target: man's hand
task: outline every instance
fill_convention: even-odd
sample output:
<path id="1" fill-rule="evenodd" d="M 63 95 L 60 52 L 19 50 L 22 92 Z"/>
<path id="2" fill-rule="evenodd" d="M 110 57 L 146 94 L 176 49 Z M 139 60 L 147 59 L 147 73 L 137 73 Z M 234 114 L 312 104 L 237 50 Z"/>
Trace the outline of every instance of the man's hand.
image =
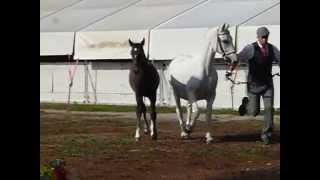
<path id="1" fill-rule="evenodd" d="M 232 72 L 229 70 L 227 70 L 225 75 L 227 79 L 228 78 L 232 75 Z"/>

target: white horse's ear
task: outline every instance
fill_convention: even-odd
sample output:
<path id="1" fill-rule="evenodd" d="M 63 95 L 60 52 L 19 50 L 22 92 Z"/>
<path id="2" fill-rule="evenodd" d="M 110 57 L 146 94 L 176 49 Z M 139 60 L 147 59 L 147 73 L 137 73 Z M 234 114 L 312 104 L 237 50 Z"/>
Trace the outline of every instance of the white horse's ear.
<path id="1" fill-rule="evenodd" d="M 221 28 L 221 31 L 224 31 L 225 29 L 226 23 L 224 23 Z"/>
<path id="2" fill-rule="evenodd" d="M 143 47 L 144 46 L 145 40 L 145 38 L 144 37 L 141 43 Z"/>
<path id="3" fill-rule="evenodd" d="M 130 46 L 133 46 L 133 43 L 130 39 L 129 37 L 129 41 L 128 39 Z"/>
<path id="4" fill-rule="evenodd" d="M 222 24 L 224 25 L 219 26 L 218 31 L 219 32 L 224 32 L 225 30 L 226 23 Z"/>
<path id="5" fill-rule="evenodd" d="M 226 30 L 228 30 L 229 26 L 229 24 L 226 24 L 225 29 Z"/>

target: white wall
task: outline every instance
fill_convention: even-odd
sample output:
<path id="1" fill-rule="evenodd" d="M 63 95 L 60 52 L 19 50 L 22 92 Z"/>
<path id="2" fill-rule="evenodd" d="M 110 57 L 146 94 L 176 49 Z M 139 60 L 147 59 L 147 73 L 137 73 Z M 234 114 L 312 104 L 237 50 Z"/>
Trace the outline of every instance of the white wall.
<path id="1" fill-rule="evenodd" d="M 89 71 L 92 78 L 92 83 L 96 86 L 97 104 L 124 104 L 135 105 L 134 95 L 129 85 L 128 76 L 129 62 L 93 62 L 88 65 Z M 40 102 L 67 102 L 68 94 L 69 75 L 68 70 L 74 66 L 67 63 L 40 63 Z M 86 82 L 85 69 L 85 65 L 82 63 L 77 66 L 73 86 L 71 90 L 71 102 L 83 103 L 89 101 L 91 104 L 95 102 L 94 92 L 92 88 L 90 79 L 88 76 L 88 99 L 86 98 L 85 87 Z M 219 83 L 218 81 L 216 101 L 214 103 L 214 108 L 231 108 L 232 106 L 230 87 L 232 84 L 224 79 L 225 70 L 222 66 L 218 68 Z M 156 62 L 156 66 L 159 70 L 161 81 L 158 91 L 158 105 L 165 105 L 174 106 L 175 104 L 172 92 L 166 78 L 167 74 L 167 70 L 162 70 L 163 64 L 167 65 L 167 62 Z M 241 103 L 242 97 L 246 96 L 246 89 L 245 85 L 237 85 L 234 89 L 234 108 L 238 108 Z M 280 108 L 280 77 L 274 77 L 275 95 L 275 107 Z M 241 68 L 238 73 L 238 81 L 245 81 L 246 77 L 246 68 Z M 273 72 L 279 72 L 279 68 L 274 65 Z M 206 102 L 200 100 L 199 105 L 203 107 Z M 185 100 L 181 102 L 185 105 Z"/>

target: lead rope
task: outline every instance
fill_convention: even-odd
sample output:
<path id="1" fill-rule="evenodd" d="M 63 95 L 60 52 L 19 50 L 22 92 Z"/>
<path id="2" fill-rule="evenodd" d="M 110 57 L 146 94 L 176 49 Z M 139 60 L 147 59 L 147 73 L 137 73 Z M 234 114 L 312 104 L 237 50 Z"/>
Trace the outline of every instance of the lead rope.
<path id="1" fill-rule="evenodd" d="M 237 75 L 238 69 L 240 65 L 238 64 L 240 64 L 239 62 L 236 66 L 235 71 L 235 75 L 233 79 L 232 84 L 230 88 L 231 93 L 232 107 L 232 111 L 234 108 L 234 89 L 235 83 L 234 83 L 236 79 Z M 237 37 L 238 27 L 236 24 L 235 29 L 235 50 L 237 53 Z M 232 73 L 232 66 L 230 66 L 230 70 Z"/>
<path id="2" fill-rule="evenodd" d="M 238 70 L 240 65 L 238 63 L 235 68 L 235 74 L 233 79 L 231 79 L 232 85 L 230 87 L 231 95 L 232 105 L 232 109 L 234 109 L 234 89 L 236 82 L 235 84 L 236 80 L 235 82 L 237 76 Z"/>
<path id="3" fill-rule="evenodd" d="M 76 71 L 79 60 L 77 58 L 75 64 L 72 65 L 70 58 L 70 57 L 69 55 L 69 60 L 71 67 L 69 69 L 69 84 L 68 99 L 68 104 L 70 104 L 71 89 L 73 85 L 74 76 Z"/>

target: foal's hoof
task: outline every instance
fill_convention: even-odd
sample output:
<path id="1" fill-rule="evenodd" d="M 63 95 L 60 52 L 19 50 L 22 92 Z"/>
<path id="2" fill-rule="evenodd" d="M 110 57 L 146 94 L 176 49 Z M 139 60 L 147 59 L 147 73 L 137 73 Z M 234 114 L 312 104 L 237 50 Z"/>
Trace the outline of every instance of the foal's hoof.
<path id="1" fill-rule="evenodd" d="M 181 132 L 181 138 L 184 139 L 188 139 L 190 136 L 190 134 L 185 132 Z"/>
<path id="2" fill-rule="evenodd" d="M 207 132 L 205 136 L 206 140 L 206 143 L 209 144 L 213 143 L 213 139 L 209 132 Z"/>
<path id="3" fill-rule="evenodd" d="M 144 129 L 144 134 L 147 135 L 151 132 L 147 129 Z"/>
<path id="4" fill-rule="evenodd" d="M 151 138 L 153 140 L 157 140 L 157 135 L 152 135 Z"/>
<path id="5" fill-rule="evenodd" d="M 135 141 L 138 142 L 140 141 L 140 137 L 135 137 Z"/>
<path id="6" fill-rule="evenodd" d="M 212 144 L 213 143 L 213 139 L 208 140 L 207 138 L 206 143 L 207 144 Z"/>

